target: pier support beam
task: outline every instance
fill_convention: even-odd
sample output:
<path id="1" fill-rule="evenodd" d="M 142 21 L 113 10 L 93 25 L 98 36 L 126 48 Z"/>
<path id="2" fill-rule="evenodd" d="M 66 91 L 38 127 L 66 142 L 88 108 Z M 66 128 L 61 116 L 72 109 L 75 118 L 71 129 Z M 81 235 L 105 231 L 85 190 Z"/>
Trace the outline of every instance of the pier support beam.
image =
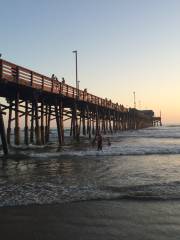
<path id="1" fill-rule="evenodd" d="M 84 137 L 86 134 L 86 121 L 85 117 L 86 113 L 85 115 L 85 109 L 83 109 L 82 114 L 82 127 Z"/>
<path id="2" fill-rule="evenodd" d="M 8 147 L 6 137 L 4 124 L 3 115 L 1 108 L 1 105 L 0 108 L 0 131 L 1 139 L 3 150 L 3 151 L 5 155 L 8 154 Z"/>
<path id="3" fill-rule="evenodd" d="M 64 133 L 63 118 L 63 109 L 62 100 L 59 104 L 57 103 L 55 104 L 55 108 L 56 122 L 57 126 L 58 138 L 59 146 L 61 146 L 64 142 Z"/>
<path id="4" fill-rule="evenodd" d="M 12 111 L 13 101 L 11 100 L 9 100 L 9 112 L 8 119 L 7 134 L 7 143 L 10 144 L 11 142 L 11 138 L 10 140 L 11 134 L 11 129 L 12 115 Z"/>
<path id="5" fill-rule="evenodd" d="M 46 107 L 46 120 L 45 135 L 45 142 L 46 144 L 49 140 L 50 127 L 51 115 L 51 105 L 47 106 Z"/>
<path id="6" fill-rule="evenodd" d="M 30 134 L 30 143 L 33 144 L 34 140 L 34 104 L 32 103 L 31 118 Z"/>
<path id="7" fill-rule="evenodd" d="M 100 133 L 99 132 L 99 115 L 97 107 L 96 109 L 96 134 Z"/>
<path id="8" fill-rule="evenodd" d="M 39 124 L 38 108 L 38 103 L 36 99 L 34 103 L 35 115 L 35 128 L 36 142 L 37 145 L 41 145 L 40 131 Z"/>
<path id="9" fill-rule="evenodd" d="M 42 101 L 41 106 L 41 128 L 40 126 L 41 132 L 41 143 L 44 144 L 45 144 L 45 136 L 44 121 L 44 104 Z"/>
<path id="10" fill-rule="evenodd" d="M 19 145 L 20 143 L 20 134 L 19 119 L 19 92 L 16 93 L 15 102 L 15 121 L 14 136 L 14 141 L 15 145 Z"/>
<path id="11" fill-rule="evenodd" d="M 79 136 L 78 127 L 77 110 L 77 105 L 75 102 L 72 108 L 72 115 L 71 130 L 71 134 L 73 135 L 73 139 L 76 140 L 80 141 L 79 140 Z"/>
<path id="12" fill-rule="evenodd" d="M 29 115 L 28 110 L 28 101 L 25 101 L 25 119 L 24 134 L 24 142 L 27 146 L 29 143 L 29 135 L 28 120 L 28 113 Z"/>
<path id="13" fill-rule="evenodd" d="M 87 108 L 87 131 L 89 139 L 91 139 L 91 120 L 89 112 L 89 109 L 88 104 L 86 110 Z"/>
<path id="14" fill-rule="evenodd" d="M 61 133 L 61 143 L 64 144 L 64 127 L 63 114 L 64 114 L 63 101 L 61 100 L 59 104 L 60 117 L 60 121 Z"/>

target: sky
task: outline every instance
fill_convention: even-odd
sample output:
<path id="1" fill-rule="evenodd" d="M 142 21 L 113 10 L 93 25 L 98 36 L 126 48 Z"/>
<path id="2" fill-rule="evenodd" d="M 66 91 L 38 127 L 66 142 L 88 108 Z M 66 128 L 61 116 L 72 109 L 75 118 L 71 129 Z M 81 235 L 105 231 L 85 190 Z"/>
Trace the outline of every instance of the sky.
<path id="1" fill-rule="evenodd" d="M 136 98 L 137 108 L 142 109 L 152 109 L 157 116 L 162 112 L 163 123 L 180 123 L 180 18 L 180 0 L 174 0 L 63 0 L 0 0 L 0 6 L 1 10 L 0 19 L 0 51 L 4 59 L 26 67 L 43 74 L 50 76 L 54 73 L 60 80 L 63 76 L 68 84 L 75 86 L 75 57 L 72 51 L 77 49 L 78 53 L 78 76 L 81 89 L 87 88 L 89 92 L 102 98 L 106 97 L 127 107 L 133 107 L 133 92 L 136 91 Z"/>

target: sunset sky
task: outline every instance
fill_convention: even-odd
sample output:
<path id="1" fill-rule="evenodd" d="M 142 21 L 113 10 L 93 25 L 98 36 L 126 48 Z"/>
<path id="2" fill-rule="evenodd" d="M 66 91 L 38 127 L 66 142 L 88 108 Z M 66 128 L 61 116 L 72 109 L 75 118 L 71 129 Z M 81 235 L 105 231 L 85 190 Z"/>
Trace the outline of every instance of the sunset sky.
<path id="1" fill-rule="evenodd" d="M 64 77 L 67 83 L 75 86 L 75 60 L 72 50 L 78 50 L 78 68 L 80 84 L 81 89 L 87 88 L 89 92 L 96 95 L 104 98 L 106 97 L 127 106 L 133 106 L 133 91 L 136 91 L 136 97 L 137 107 L 143 109 L 153 109 L 158 116 L 161 109 L 164 123 L 180 123 L 180 0 L 170 0 L 59 0 L 0 0 L 1 7 L 0 22 L 0 51 L 3 55 L 3 59 L 25 66 L 41 73 L 48 75 L 56 74 L 59 78 Z"/>

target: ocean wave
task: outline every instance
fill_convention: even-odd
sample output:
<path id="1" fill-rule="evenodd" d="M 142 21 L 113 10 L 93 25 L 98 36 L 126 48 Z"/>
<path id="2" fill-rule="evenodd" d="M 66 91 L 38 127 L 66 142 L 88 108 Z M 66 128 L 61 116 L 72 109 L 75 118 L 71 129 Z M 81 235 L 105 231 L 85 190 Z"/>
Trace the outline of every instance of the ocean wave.
<path id="1" fill-rule="evenodd" d="M 165 126 L 168 128 L 180 128 L 180 124 L 170 124 Z"/>
<path id="2" fill-rule="evenodd" d="M 158 184 L 157 183 L 153 184 L 145 185 L 141 185 L 126 187 L 108 186 L 104 188 L 106 190 L 110 192 L 110 196 L 112 196 L 112 200 L 114 199 L 113 198 L 121 200 L 125 199 L 126 200 L 141 200 L 145 201 L 158 200 L 180 200 L 180 181 L 174 181 L 174 182 Z"/>
<path id="3" fill-rule="evenodd" d="M 180 139 L 180 133 L 177 133 L 177 135 L 173 135 L 175 134 L 171 135 L 170 134 L 168 135 L 169 134 L 159 135 L 129 135 L 123 136 L 123 138 L 138 138 L 136 139 L 140 138 L 155 139 Z M 122 138 L 122 137 L 121 135 L 120 138 Z"/>
<path id="4" fill-rule="evenodd" d="M 115 200 L 125 200 L 148 201 L 161 200 L 165 201 L 172 200 L 180 200 L 180 182 L 175 182 L 159 184 L 146 185 L 128 186 L 124 187 L 112 186 L 97 186 L 93 185 L 85 186 L 73 186 L 65 187 L 60 184 L 47 182 L 46 183 L 20 184 L 9 184 L 7 187 L 0 185 L 0 192 L 1 196 L 0 203 L 0 207 L 9 206 L 15 206 L 37 204 L 43 205 L 44 204 L 49 204 L 71 202 L 102 200 L 110 201 Z"/>
<path id="5" fill-rule="evenodd" d="M 164 132 L 157 133 L 159 132 L 150 133 L 146 134 L 148 133 L 141 134 L 143 133 L 139 134 L 130 134 L 114 136 L 113 134 L 111 137 L 111 139 L 116 139 L 118 140 L 130 138 L 135 139 L 133 138 L 142 139 L 140 138 L 149 139 L 147 140 L 152 139 L 152 140 L 155 139 L 171 139 L 169 140 L 174 139 L 180 139 L 180 129 L 178 129 L 178 131 L 174 133 L 170 132 L 166 132 L 162 133 Z"/>
<path id="6" fill-rule="evenodd" d="M 148 155 L 164 155 L 169 154 L 180 154 L 180 147 L 176 148 L 154 148 L 148 149 L 144 148 L 140 149 L 129 149 L 131 148 L 125 149 L 111 149 L 106 149 L 101 151 L 93 150 L 73 151 L 55 152 L 54 154 L 53 152 L 49 153 L 31 153 L 27 154 L 31 157 L 36 158 L 43 158 L 56 157 L 54 158 L 60 157 L 77 156 L 75 157 L 93 156 L 97 156 L 95 157 L 102 156 L 129 156 Z"/>
<path id="7" fill-rule="evenodd" d="M 146 147 L 138 148 L 132 148 L 132 150 L 130 146 L 127 148 L 105 148 L 106 149 L 100 151 L 94 150 L 83 150 L 77 151 L 79 150 L 61 151 L 48 151 L 50 152 L 42 151 L 37 151 L 39 152 L 33 151 L 26 151 L 22 150 L 15 153 L 13 152 L 15 151 L 10 151 L 9 155 L 0 157 L 3 159 L 3 158 L 15 160 L 18 159 L 18 160 L 25 159 L 51 159 L 51 160 L 55 159 L 59 159 L 73 157 L 96 157 L 125 156 L 136 156 L 157 155 L 176 155 L 180 154 L 180 147 L 171 147 L 167 148 L 155 147 L 150 148 Z"/>
<path id="8" fill-rule="evenodd" d="M 173 128 L 172 132 L 166 127 L 159 130 L 160 128 L 126 132 L 118 134 L 110 135 L 111 143 L 110 147 L 107 146 L 105 137 L 102 151 L 98 151 L 88 143 L 81 146 L 76 146 L 71 144 L 58 148 L 56 143 L 46 146 L 37 146 L 33 145 L 27 146 L 21 145 L 17 147 L 12 145 L 10 148 L 10 154 L 6 157 L 8 161 L 0 161 L 2 168 L 0 171 L 0 206 L 11 206 L 35 204 L 48 204 L 69 202 L 82 201 L 104 200 L 109 201 L 115 200 L 119 201 L 126 200 L 148 201 L 161 200 L 180 200 L 180 181 L 168 182 L 171 179 L 179 179 L 179 165 L 180 143 L 179 139 L 180 133 L 180 127 Z M 144 156 L 147 155 L 159 155 L 158 157 L 125 157 L 123 162 L 119 156 Z M 162 157 L 161 155 L 174 155 L 178 153 L 178 156 L 167 157 Z M 146 182 L 156 182 L 147 186 Z M 98 161 L 91 161 L 93 158 Z M 157 172 L 156 169 L 156 160 L 157 162 Z M 118 181 L 120 184 L 115 185 Z M 135 185 L 141 183 L 143 185 Z M 110 157 L 117 156 L 113 158 Z"/>

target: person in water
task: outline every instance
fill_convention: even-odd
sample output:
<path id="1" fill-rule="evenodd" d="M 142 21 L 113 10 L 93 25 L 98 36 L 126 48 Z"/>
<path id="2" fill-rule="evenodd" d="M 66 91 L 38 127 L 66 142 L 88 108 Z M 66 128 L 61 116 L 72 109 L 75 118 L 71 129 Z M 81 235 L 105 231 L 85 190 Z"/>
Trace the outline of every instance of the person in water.
<path id="1" fill-rule="evenodd" d="M 110 138 L 108 136 L 107 141 L 108 146 L 111 146 Z"/>
<path id="2" fill-rule="evenodd" d="M 92 142 L 92 146 L 95 146 L 97 138 L 97 136 L 96 134 Z"/>
<path id="3" fill-rule="evenodd" d="M 102 150 L 102 137 L 100 133 L 99 133 L 97 137 L 97 148 L 98 152 L 100 150 Z"/>

